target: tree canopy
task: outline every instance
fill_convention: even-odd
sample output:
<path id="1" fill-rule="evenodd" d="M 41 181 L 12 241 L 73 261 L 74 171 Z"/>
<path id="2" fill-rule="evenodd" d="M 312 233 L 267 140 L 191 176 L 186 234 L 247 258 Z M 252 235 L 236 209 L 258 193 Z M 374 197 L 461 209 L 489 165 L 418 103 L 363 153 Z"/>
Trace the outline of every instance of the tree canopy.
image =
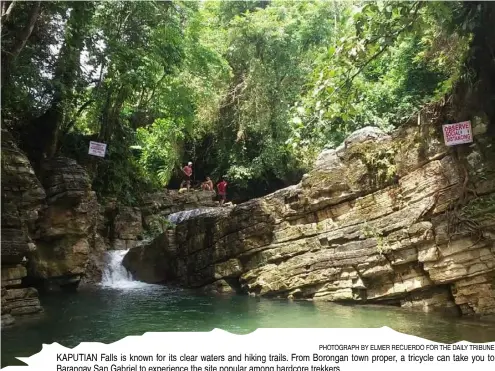
<path id="1" fill-rule="evenodd" d="M 479 78 L 480 71 L 466 66 L 476 56 L 472 44 L 485 35 L 494 12 L 492 3 L 359 1 L 191 1 L 32 2 L 2 1 L 2 125 L 14 133 L 34 163 L 59 155 L 72 157 L 88 169 L 99 197 L 113 196 L 128 204 L 136 203 L 143 192 L 168 186 L 176 188 L 181 163 L 194 162 L 195 179 L 227 177 L 231 189 L 239 200 L 262 195 L 298 181 L 322 148 L 336 146 L 353 130 L 371 125 L 390 130 L 406 121 L 424 105 L 450 94 L 459 81 Z M 107 143 L 108 152 L 104 159 L 87 156 L 89 140 Z"/>

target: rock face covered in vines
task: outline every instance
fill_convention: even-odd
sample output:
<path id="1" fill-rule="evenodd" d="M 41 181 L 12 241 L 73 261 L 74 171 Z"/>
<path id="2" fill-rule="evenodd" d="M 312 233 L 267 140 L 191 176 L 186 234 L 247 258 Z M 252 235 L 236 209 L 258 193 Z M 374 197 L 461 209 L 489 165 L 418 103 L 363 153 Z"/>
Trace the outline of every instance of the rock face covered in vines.
<path id="1" fill-rule="evenodd" d="M 495 314 L 495 219 L 494 215 L 495 167 L 493 149 L 480 129 L 483 125 L 475 120 L 475 142 L 464 146 L 460 157 L 459 150 L 445 147 L 440 133 L 430 124 L 406 126 L 392 135 L 386 135 L 376 128 L 366 128 L 352 134 L 339 148 L 322 152 L 314 169 L 303 177 L 299 184 L 212 215 L 202 215 L 188 219 L 162 235 L 152 244 L 131 249 L 125 263 L 137 277 L 155 282 L 175 282 L 187 287 L 199 287 L 221 291 L 238 291 L 260 296 L 362 303 L 382 303 L 423 310 L 447 310 L 469 315 Z M 146 274 L 152 267 L 161 266 L 159 276 Z M 166 257 L 166 265 L 158 262 L 160 255 Z"/>

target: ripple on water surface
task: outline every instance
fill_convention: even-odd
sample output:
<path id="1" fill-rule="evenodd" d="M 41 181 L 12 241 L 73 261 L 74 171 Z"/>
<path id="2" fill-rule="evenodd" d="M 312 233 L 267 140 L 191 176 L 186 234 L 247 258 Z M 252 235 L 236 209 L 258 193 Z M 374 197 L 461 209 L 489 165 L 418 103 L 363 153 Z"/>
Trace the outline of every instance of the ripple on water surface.
<path id="1" fill-rule="evenodd" d="M 411 312 L 388 307 L 342 306 L 330 303 L 292 302 L 281 300 L 260 299 L 244 296 L 229 296 L 201 295 L 185 290 L 173 289 L 161 286 L 130 282 L 128 286 L 103 285 L 99 288 L 82 289 L 77 293 L 69 295 L 54 295 L 41 298 L 45 313 L 37 320 L 20 320 L 17 325 L 2 331 L 2 366 L 16 364 L 15 357 L 32 355 L 40 350 L 43 343 L 57 342 L 66 346 L 74 346 L 83 341 L 91 341 L 109 343 L 130 335 L 138 335 L 152 331 L 208 331 L 219 328 L 236 333 L 248 333 L 262 327 L 334 328 L 339 327 L 379 327 L 388 326 L 398 331 L 442 342 L 453 342 L 463 340 L 475 342 L 495 341 L 495 325 Z"/>

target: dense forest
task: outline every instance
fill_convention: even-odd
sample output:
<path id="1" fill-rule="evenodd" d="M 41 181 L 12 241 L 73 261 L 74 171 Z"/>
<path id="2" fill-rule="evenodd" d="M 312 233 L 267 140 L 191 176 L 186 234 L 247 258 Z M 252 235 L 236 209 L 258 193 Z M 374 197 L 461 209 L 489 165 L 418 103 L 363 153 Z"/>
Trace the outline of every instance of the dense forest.
<path id="1" fill-rule="evenodd" d="M 116 197 L 125 204 L 136 204 L 143 192 L 179 186 L 181 165 L 189 160 L 194 163 L 194 179 L 199 182 L 209 175 L 215 180 L 224 175 L 229 180 L 231 196 L 238 200 L 259 196 L 299 181 L 323 147 L 335 147 L 351 131 L 370 125 L 390 130 L 402 124 L 427 103 L 447 99 L 460 85 L 464 88 L 494 79 L 493 38 L 494 4 L 489 2 L 440 2 L 274 1 L 178 1 L 38 2 L 2 1 L 2 80 L 2 127 L 12 132 L 36 168 L 45 157 L 64 156 L 73 158 L 87 169 L 99 198 Z M 107 154 L 104 159 L 88 156 L 89 140 L 107 143 Z M 493 106 L 493 89 L 483 98 Z"/>

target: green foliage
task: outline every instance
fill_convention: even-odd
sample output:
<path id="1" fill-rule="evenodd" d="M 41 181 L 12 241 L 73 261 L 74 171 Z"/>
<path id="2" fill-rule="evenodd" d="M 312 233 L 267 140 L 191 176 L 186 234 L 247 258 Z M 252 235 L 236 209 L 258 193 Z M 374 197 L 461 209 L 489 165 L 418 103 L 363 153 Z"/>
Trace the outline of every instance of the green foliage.
<path id="1" fill-rule="evenodd" d="M 138 204 L 141 200 L 141 196 L 153 190 L 149 181 L 148 175 L 145 170 L 140 164 L 138 158 L 126 142 L 113 142 L 113 144 L 107 147 L 107 156 L 103 159 L 93 159 L 93 164 L 96 164 L 96 171 L 93 182 L 93 188 L 100 197 L 113 197 L 117 196 L 121 204 L 134 205 Z M 132 136 L 130 132 L 127 135 Z"/>
<path id="2" fill-rule="evenodd" d="M 368 173 L 371 178 L 367 179 L 369 187 L 381 187 L 394 181 L 397 173 L 397 168 L 395 160 L 398 149 L 396 145 L 387 143 L 385 144 L 377 144 L 373 142 L 363 144 L 358 144 L 347 148 L 346 155 L 349 157 L 356 157 L 360 159 L 363 164 L 367 167 Z"/>
<path id="3" fill-rule="evenodd" d="M 148 227 L 145 232 L 145 237 L 150 239 L 154 239 L 155 238 L 159 235 L 165 232 L 169 229 L 175 228 L 175 224 L 171 222 L 165 217 L 156 214 L 150 222 Z"/>
<path id="4" fill-rule="evenodd" d="M 470 202 L 462 208 L 461 212 L 464 217 L 470 220 L 476 221 L 481 224 L 484 222 L 489 222 L 495 218 L 495 195 L 492 194 L 484 197 L 477 198 Z"/>
<path id="5" fill-rule="evenodd" d="M 179 152 L 177 149 L 178 141 L 183 138 L 182 126 L 182 122 L 173 122 L 168 119 L 157 119 L 150 127 L 137 129 L 137 140 L 141 147 L 142 151 L 138 162 L 154 183 L 163 186 L 167 183 L 173 170 L 173 166 L 177 164 Z"/>
<path id="6" fill-rule="evenodd" d="M 56 123 L 59 139 L 58 153 L 73 157 L 87 168 L 92 177 L 95 190 L 102 196 L 115 196 L 129 205 L 138 202 L 142 192 L 167 186 L 182 161 L 193 160 L 197 176 L 228 177 L 229 191 L 259 195 L 298 181 L 323 147 L 336 147 L 352 131 L 370 125 L 389 130 L 399 125 L 426 103 L 444 96 L 461 79 L 470 79 L 475 75 L 463 67 L 469 52 L 469 46 L 482 18 L 482 7 L 468 6 L 461 2 L 367 2 L 289 1 L 272 1 L 142 2 L 115 1 L 91 3 L 84 12 L 74 13 L 75 3 L 45 2 L 28 41 L 9 70 L 8 84 L 1 88 L 9 93 L 2 95 L 2 122 L 20 133 L 32 122 L 54 108 L 62 122 Z M 19 2 L 10 18 L 2 23 L 2 56 L 14 48 L 33 4 Z M 389 182 L 395 175 L 394 153 L 384 148 L 380 153 L 366 153 L 362 159 L 377 172 L 375 182 Z M 89 139 L 108 143 L 108 156 L 103 159 L 90 158 L 87 153 Z M 49 119 L 40 125 L 52 125 Z"/>
<path id="7" fill-rule="evenodd" d="M 64 28 L 62 24 L 67 21 L 66 6 L 58 2 L 43 2 L 41 11 L 28 41 L 9 70 L 9 82 L 6 86 L 2 86 L 2 120 L 12 123 L 12 127 L 25 125 L 25 121 L 44 112 L 48 107 L 52 93 L 52 81 L 45 76 L 53 74 L 56 60 L 51 47 L 63 38 Z M 1 36 L 2 62 L 2 84 L 5 72 L 4 67 L 5 54 L 9 53 L 14 47 L 18 38 L 28 21 L 29 13 L 33 5 L 33 2 L 17 2 L 8 20 L 2 19 Z"/>
<path id="8" fill-rule="evenodd" d="M 449 34 L 445 26 L 453 22 L 456 4 L 443 4 L 415 2 L 387 2 L 379 1 L 363 3 L 351 8 L 346 8 L 342 14 L 343 26 L 339 28 L 338 41 L 316 61 L 314 71 L 309 77 L 308 90 L 292 108 L 293 135 L 288 142 L 300 157 L 314 156 L 324 145 L 335 146 L 350 132 L 365 126 L 377 126 L 387 130 L 397 126 L 406 120 L 424 104 L 447 93 L 459 76 L 462 61 L 470 39 L 459 33 Z M 312 152 L 306 148 L 313 146 L 317 147 Z M 447 17 L 440 21 L 440 16 Z M 449 38 L 449 42 L 441 43 Z"/>
<path id="9" fill-rule="evenodd" d="M 366 238 L 375 238 L 377 245 L 377 250 L 380 255 L 386 254 L 386 253 L 390 252 L 391 247 L 388 241 L 387 237 L 383 237 L 383 232 L 377 228 L 369 225 L 365 222 L 361 230 L 363 234 Z"/>
<path id="10" fill-rule="evenodd" d="M 311 60 L 319 47 L 327 43 L 334 25 L 323 21 L 332 14 L 332 9 L 322 2 L 289 2 L 275 1 L 263 7 L 237 3 L 207 4 L 206 11 L 217 16 L 209 17 L 217 21 L 205 33 L 208 39 L 217 34 L 226 46 L 218 49 L 231 67 L 231 78 L 224 92 L 220 108 L 209 125 L 213 130 L 213 140 L 215 147 L 212 154 L 215 167 L 211 173 L 217 176 L 227 174 L 232 185 L 241 191 L 279 180 L 286 184 L 299 180 L 302 165 L 297 157 L 293 156 L 285 144 L 289 137 L 290 119 L 288 107 L 297 99 L 306 75 L 310 70 Z M 200 136 L 197 142 L 205 139 Z"/>

